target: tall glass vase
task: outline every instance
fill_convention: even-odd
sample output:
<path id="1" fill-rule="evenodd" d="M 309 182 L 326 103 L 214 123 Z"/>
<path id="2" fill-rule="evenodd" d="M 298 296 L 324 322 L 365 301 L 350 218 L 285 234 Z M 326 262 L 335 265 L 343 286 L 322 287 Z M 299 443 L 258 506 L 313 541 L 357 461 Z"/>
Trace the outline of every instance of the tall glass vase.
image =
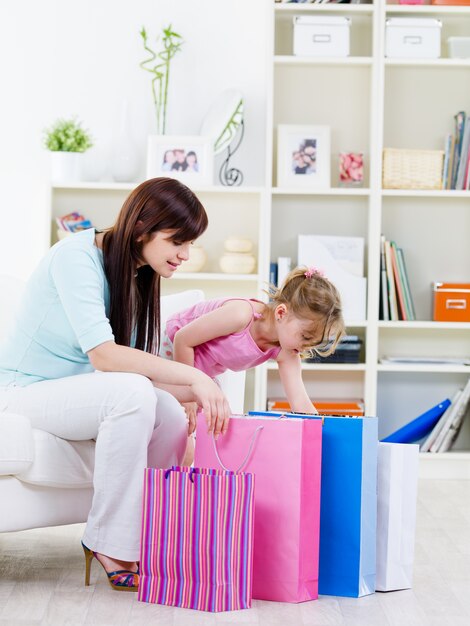
<path id="1" fill-rule="evenodd" d="M 130 120 L 129 104 L 127 100 L 123 100 L 121 107 L 120 120 L 113 148 L 113 154 L 111 162 L 111 171 L 113 178 L 116 182 L 135 182 L 137 178 L 138 174 L 139 165 L 136 145 L 132 135 Z"/>

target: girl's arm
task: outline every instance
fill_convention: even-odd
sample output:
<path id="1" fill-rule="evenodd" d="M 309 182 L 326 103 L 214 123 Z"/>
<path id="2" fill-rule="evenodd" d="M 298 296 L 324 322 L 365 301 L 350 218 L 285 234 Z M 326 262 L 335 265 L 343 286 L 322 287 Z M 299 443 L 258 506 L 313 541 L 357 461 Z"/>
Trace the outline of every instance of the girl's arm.
<path id="1" fill-rule="evenodd" d="M 196 400 L 204 410 L 210 431 L 214 430 L 215 435 L 226 432 L 230 413 L 230 408 L 224 395 L 216 383 L 201 371 L 183 364 L 170 361 L 134 348 L 119 345 L 112 341 L 107 341 L 87 352 L 88 356 L 93 367 L 98 370 L 106 372 L 128 372 L 140 374 L 150 379 L 154 385 L 170 392 L 180 401 L 191 401 Z"/>
<path id="2" fill-rule="evenodd" d="M 281 350 L 277 359 L 280 378 L 288 401 L 292 411 L 302 413 L 318 413 L 314 406 L 305 389 L 302 378 L 301 361 L 299 354 L 290 353 L 285 353 Z"/>
<path id="3" fill-rule="evenodd" d="M 251 305 L 247 302 L 242 300 L 233 300 L 191 322 L 176 332 L 173 341 L 173 357 L 175 361 L 189 365 L 194 365 L 194 348 L 216 338 L 233 334 L 242 331 L 251 321 L 253 314 Z"/>

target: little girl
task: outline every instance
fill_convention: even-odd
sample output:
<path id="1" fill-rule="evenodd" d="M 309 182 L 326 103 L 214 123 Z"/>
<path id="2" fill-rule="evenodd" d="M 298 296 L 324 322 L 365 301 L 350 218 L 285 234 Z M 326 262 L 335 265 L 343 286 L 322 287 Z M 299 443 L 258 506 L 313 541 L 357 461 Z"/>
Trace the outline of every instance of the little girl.
<path id="1" fill-rule="evenodd" d="M 292 412 L 317 413 L 302 382 L 301 356 L 312 351 L 325 355 L 332 354 L 345 330 L 339 293 L 336 288 L 318 269 L 299 267 L 290 272 L 280 288 L 271 288 L 269 293 L 271 300 L 267 304 L 254 299 L 243 299 L 223 298 L 201 302 L 168 318 L 162 342 L 161 356 L 186 364 L 194 366 L 213 378 L 227 369 L 238 371 L 249 369 L 270 359 L 275 359 L 278 364 L 280 378 Z M 195 430 L 196 405 L 185 406 L 189 422 L 189 434 Z"/>

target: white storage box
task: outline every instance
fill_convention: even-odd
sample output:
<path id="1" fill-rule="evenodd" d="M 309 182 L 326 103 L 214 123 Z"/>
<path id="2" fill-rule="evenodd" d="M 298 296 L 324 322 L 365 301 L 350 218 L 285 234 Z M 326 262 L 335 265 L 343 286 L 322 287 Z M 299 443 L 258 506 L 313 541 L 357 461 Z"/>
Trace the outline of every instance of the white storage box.
<path id="1" fill-rule="evenodd" d="M 447 38 L 448 52 L 448 56 L 451 58 L 470 58 L 470 37 L 466 36 L 452 36 Z"/>
<path id="2" fill-rule="evenodd" d="M 442 24 L 440 20 L 431 18 L 391 18 L 386 20 L 386 31 L 385 56 L 389 58 L 439 58 L 441 55 L 441 28 Z"/>
<path id="3" fill-rule="evenodd" d="M 351 21 L 349 17 L 333 16 L 296 16 L 293 20 L 293 51 L 294 55 L 304 56 L 327 57 L 345 57 L 349 56 L 350 50 L 350 27 Z"/>

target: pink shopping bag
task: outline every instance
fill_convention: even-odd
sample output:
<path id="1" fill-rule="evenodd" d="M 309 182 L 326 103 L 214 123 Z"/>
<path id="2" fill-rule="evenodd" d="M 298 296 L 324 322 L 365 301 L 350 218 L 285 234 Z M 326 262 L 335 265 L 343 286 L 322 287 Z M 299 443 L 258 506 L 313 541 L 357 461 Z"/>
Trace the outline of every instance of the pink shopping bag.
<path id="1" fill-rule="evenodd" d="M 210 611 L 225 611 L 249 608 L 251 604 L 253 542 L 254 478 L 251 474 L 230 472 L 207 469 L 173 467 L 167 470 L 149 468 L 145 469 L 140 566 L 141 573 L 138 594 L 139 601 Z"/>
<path id="2" fill-rule="evenodd" d="M 285 419 L 243 416 L 235 416 L 231 418 L 227 434 L 218 438 L 217 442 L 208 434 L 204 416 L 200 413 L 197 424 L 195 463 L 198 467 L 224 467 L 237 471 L 241 469 L 256 476 L 253 574 L 253 598 L 287 602 L 299 602 L 316 599 L 318 595 L 318 575 L 322 420 Z"/>

